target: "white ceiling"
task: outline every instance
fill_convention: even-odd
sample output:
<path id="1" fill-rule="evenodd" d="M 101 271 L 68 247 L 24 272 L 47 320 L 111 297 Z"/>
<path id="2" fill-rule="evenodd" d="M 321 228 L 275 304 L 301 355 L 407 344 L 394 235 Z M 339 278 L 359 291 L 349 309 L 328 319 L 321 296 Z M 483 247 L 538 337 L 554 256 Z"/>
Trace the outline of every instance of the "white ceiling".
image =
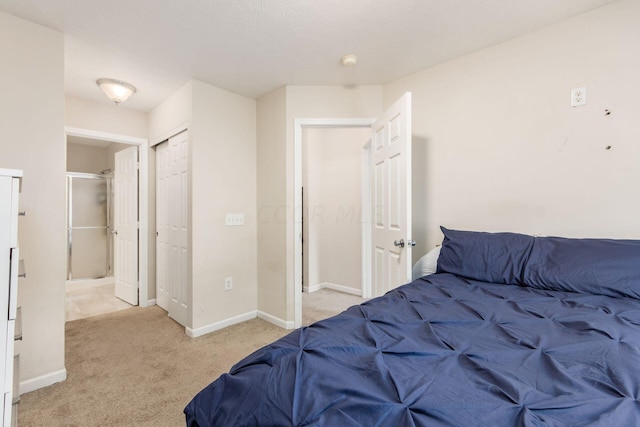
<path id="1" fill-rule="evenodd" d="M 286 84 L 335 85 L 382 84 L 445 61 L 526 33 L 609 3 L 615 0 L 108 0 L 0 0 L 0 10 L 65 33 L 65 76 L 66 92 L 71 95 L 99 102 L 109 102 L 95 83 L 98 78 L 108 77 L 131 82 L 139 91 L 125 103 L 126 108 L 149 111 L 192 78 L 253 98 Z M 349 68 L 341 66 L 339 58 L 348 53 L 359 55 L 359 65 Z"/>

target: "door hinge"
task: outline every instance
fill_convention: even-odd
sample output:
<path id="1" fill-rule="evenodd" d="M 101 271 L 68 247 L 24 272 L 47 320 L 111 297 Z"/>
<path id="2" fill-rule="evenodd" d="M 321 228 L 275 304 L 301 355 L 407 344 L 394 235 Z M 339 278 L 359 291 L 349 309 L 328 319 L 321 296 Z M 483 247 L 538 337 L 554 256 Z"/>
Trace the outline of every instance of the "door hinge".
<path id="1" fill-rule="evenodd" d="M 136 170 L 140 170 L 140 162 L 136 162 Z"/>

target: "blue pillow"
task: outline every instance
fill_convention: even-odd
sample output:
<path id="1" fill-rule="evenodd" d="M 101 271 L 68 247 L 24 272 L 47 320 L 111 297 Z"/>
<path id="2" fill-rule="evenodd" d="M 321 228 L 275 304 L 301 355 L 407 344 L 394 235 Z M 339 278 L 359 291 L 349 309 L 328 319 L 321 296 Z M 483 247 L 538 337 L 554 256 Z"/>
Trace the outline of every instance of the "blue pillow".
<path id="1" fill-rule="evenodd" d="M 515 233 L 493 233 L 451 230 L 441 227 L 444 237 L 438 261 L 437 273 L 449 273 L 469 279 L 493 283 L 508 284 L 522 284 L 522 275 L 525 265 L 534 243 L 534 237 Z"/>
<path id="2" fill-rule="evenodd" d="M 556 237 L 537 237 L 524 270 L 523 279 L 526 285 L 533 288 L 588 293 L 616 297 L 629 297 L 640 299 L 640 240 L 586 239 L 572 239 Z"/>

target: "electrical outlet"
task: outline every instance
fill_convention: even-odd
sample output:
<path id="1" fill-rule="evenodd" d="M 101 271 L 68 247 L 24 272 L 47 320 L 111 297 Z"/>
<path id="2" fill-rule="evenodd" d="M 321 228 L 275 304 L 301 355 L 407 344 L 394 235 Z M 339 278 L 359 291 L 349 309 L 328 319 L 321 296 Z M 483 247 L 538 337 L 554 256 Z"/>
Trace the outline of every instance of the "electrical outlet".
<path id="1" fill-rule="evenodd" d="M 244 214 L 235 214 L 227 213 L 225 217 L 225 225 L 228 226 L 240 226 L 244 225 Z"/>
<path id="2" fill-rule="evenodd" d="M 232 277 L 226 277 L 224 281 L 224 287 L 225 291 L 228 291 L 232 289 L 233 288 Z"/>
<path id="3" fill-rule="evenodd" d="M 586 104 L 587 88 L 586 86 L 582 86 L 584 87 L 580 87 L 572 89 L 571 94 L 571 106 L 574 107 L 584 105 Z"/>

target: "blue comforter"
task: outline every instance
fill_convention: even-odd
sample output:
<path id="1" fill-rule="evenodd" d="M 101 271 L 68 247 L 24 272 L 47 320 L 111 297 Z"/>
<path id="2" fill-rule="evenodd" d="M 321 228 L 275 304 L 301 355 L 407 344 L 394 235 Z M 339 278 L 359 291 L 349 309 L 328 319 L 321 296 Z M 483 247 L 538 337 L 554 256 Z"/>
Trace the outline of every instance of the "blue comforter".
<path id="1" fill-rule="evenodd" d="M 407 426 L 640 426 L 640 300 L 568 291 L 556 291 L 509 284 L 487 283 L 441 272 L 397 288 L 384 296 L 350 308 L 339 315 L 298 330 L 250 355 L 195 396 L 185 409 L 189 426 Z"/>

